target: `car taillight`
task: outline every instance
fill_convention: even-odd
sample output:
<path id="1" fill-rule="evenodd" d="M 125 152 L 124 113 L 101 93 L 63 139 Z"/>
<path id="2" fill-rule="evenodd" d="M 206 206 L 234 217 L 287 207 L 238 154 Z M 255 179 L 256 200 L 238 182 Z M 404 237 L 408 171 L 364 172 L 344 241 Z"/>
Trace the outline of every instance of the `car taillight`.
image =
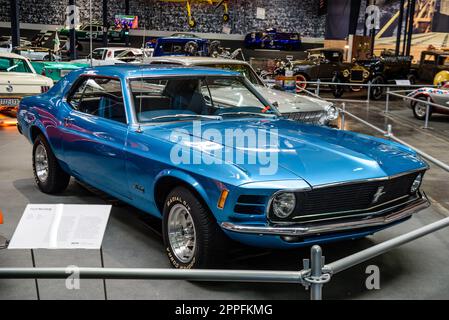
<path id="1" fill-rule="evenodd" d="M 46 72 L 44 68 L 41 73 L 41 75 L 46 76 Z"/>
<path id="2" fill-rule="evenodd" d="M 47 92 L 50 88 L 49 86 L 41 86 L 41 93 L 43 93 Z"/>

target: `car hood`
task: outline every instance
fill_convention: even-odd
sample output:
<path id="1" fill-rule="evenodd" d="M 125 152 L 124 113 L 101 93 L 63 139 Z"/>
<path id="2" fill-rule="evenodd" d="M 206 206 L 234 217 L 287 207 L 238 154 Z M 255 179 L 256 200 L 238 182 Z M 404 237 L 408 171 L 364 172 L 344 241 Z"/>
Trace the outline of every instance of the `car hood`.
<path id="1" fill-rule="evenodd" d="M 170 141 L 172 133 L 179 133 L 193 140 L 188 143 L 189 148 L 200 148 L 202 152 L 210 153 L 222 159 L 233 159 L 233 164 L 244 170 L 250 180 L 259 181 L 279 180 L 279 176 L 285 179 L 287 171 L 290 179 L 303 179 L 312 186 L 341 182 L 345 182 L 390 176 L 413 170 L 423 169 L 428 166 L 413 151 L 404 146 L 386 140 L 351 132 L 304 124 L 282 119 L 253 119 L 216 120 L 197 122 L 197 127 L 193 126 L 191 122 L 182 122 L 152 127 L 143 131 L 157 139 Z M 278 170 L 267 175 L 260 170 L 261 166 L 265 165 L 258 161 L 252 164 L 247 161 L 243 163 L 236 161 L 236 157 L 229 157 L 229 153 L 235 154 L 238 149 L 248 156 L 252 151 L 256 156 L 265 155 L 272 161 L 271 165 L 275 166 Z M 225 137 L 229 129 L 234 130 L 242 130 L 235 134 L 239 137 L 230 144 L 229 139 L 218 139 L 205 137 L 205 133 L 209 133 L 215 137 L 219 135 Z M 267 137 L 263 143 L 260 138 L 257 145 L 245 139 L 245 133 L 252 131 Z M 273 140 L 270 144 L 270 136 Z"/>
<path id="2" fill-rule="evenodd" d="M 10 84 L 13 85 L 28 85 L 45 86 L 49 86 L 53 85 L 53 80 L 47 77 L 34 73 L 10 72 L 0 72 L 0 85 Z"/>
<path id="3" fill-rule="evenodd" d="M 293 66 L 293 67 L 300 66 L 313 66 L 317 65 L 317 63 L 313 61 L 309 60 L 297 60 L 292 62 Z"/>
<path id="4" fill-rule="evenodd" d="M 317 111 L 325 111 L 328 106 L 333 105 L 330 102 L 305 96 L 298 95 L 293 93 L 272 89 L 268 87 L 260 86 L 256 86 L 257 90 L 272 104 L 276 102 L 277 104 L 277 109 L 282 113 L 308 112 Z"/>

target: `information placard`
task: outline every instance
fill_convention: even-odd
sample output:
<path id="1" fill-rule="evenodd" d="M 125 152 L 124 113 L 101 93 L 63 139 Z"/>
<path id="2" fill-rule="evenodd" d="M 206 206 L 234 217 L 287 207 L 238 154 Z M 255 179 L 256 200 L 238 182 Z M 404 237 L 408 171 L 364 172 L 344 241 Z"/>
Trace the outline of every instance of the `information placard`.
<path id="1" fill-rule="evenodd" d="M 29 204 L 26 208 L 9 244 L 8 249 L 100 249 L 111 209 L 111 205 L 75 205 L 53 204 Z"/>

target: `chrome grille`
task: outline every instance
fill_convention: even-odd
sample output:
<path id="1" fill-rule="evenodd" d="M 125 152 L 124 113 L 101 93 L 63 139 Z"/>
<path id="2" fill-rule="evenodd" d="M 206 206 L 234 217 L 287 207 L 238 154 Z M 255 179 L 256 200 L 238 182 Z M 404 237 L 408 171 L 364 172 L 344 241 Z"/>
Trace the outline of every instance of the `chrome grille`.
<path id="1" fill-rule="evenodd" d="M 332 218 L 342 218 L 352 214 L 377 212 L 377 211 L 388 208 L 395 204 L 405 202 L 411 197 L 417 196 L 410 193 L 410 188 L 417 175 L 424 172 L 416 172 L 387 180 L 371 181 L 313 189 L 309 191 L 301 192 L 296 192 L 297 204 L 293 213 L 291 216 L 283 220 L 273 217 L 270 207 L 270 219 L 282 222 L 299 222 L 311 220 L 318 220 Z M 375 195 L 380 190 L 383 195 L 374 202 Z"/>
<path id="2" fill-rule="evenodd" d="M 325 112 L 323 111 L 314 111 L 312 112 L 300 112 L 290 113 L 286 113 L 282 114 L 289 119 L 301 122 L 309 123 L 314 124 L 320 124 L 320 119 L 325 116 Z"/>
<path id="3" fill-rule="evenodd" d="M 361 70 L 351 70 L 351 81 L 363 81 L 363 71 Z"/>

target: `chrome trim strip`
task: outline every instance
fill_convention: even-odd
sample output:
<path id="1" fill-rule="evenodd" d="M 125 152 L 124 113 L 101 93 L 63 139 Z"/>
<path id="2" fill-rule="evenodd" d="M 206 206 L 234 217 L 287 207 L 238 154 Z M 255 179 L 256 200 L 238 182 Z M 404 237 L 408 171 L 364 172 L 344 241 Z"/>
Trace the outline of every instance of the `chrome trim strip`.
<path id="1" fill-rule="evenodd" d="M 423 197 L 407 207 L 386 216 L 355 220 L 343 222 L 318 224 L 300 224 L 290 227 L 263 226 L 241 225 L 228 222 L 221 223 L 221 227 L 226 230 L 239 233 L 266 235 L 291 236 L 302 236 L 315 235 L 325 233 L 344 231 L 370 227 L 376 227 L 390 224 L 397 221 L 409 217 L 413 214 L 431 206 L 426 196 L 424 194 Z"/>
<path id="2" fill-rule="evenodd" d="M 312 189 L 319 189 L 329 187 L 340 186 L 354 184 L 366 182 L 383 181 L 391 180 L 399 177 L 418 172 L 424 171 L 429 169 L 429 167 L 427 166 L 421 168 L 404 172 L 390 176 L 381 177 L 377 178 L 362 179 L 343 182 L 339 182 L 324 184 L 313 186 Z"/>
<path id="3" fill-rule="evenodd" d="M 411 195 L 407 194 L 407 195 L 402 196 L 392 200 L 373 206 L 369 208 L 357 210 L 338 211 L 336 212 L 322 213 L 304 216 L 297 216 L 293 217 L 293 219 L 297 219 L 313 217 L 319 217 L 338 214 L 344 214 L 356 212 L 361 212 L 367 211 L 390 204 L 390 203 L 398 201 L 411 196 Z M 415 198 L 392 207 L 386 208 L 391 210 L 392 209 L 399 206 L 404 205 L 405 205 L 414 201 L 418 199 L 417 198 L 416 196 Z M 372 213 L 364 213 L 364 215 L 372 215 Z M 347 216 L 343 216 L 345 217 L 340 217 L 342 218 L 349 217 Z"/>

